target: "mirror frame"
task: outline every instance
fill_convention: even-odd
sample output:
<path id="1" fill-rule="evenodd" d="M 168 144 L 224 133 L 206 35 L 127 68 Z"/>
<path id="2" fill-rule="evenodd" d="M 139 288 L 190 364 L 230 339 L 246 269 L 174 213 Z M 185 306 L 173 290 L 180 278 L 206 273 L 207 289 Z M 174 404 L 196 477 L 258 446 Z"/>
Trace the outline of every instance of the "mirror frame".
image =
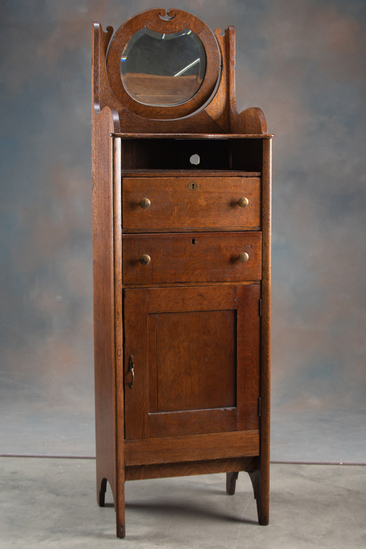
<path id="1" fill-rule="evenodd" d="M 214 34 L 201 20 L 185 11 L 174 9 L 167 10 L 159 8 L 145 11 L 130 19 L 117 30 L 108 51 L 107 58 L 107 72 L 111 88 L 118 101 L 129 111 L 145 118 L 170 120 L 177 119 L 193 114 L 203 107 L 211 97 L 218 85 L 221 74 L 221 54 L 218 42 Z M 184 103 L 172 106 L 158 106 L 146 105 L 135 100 L 129 95 L 123 86 L 120 69 L 122 53 L 132 36 L 145 27 L 156 32 L 168 34 L 179 32 L 189 27 L 200 39 L 206 52 L 206 72 L 201 85 L 196 93 Z"/>

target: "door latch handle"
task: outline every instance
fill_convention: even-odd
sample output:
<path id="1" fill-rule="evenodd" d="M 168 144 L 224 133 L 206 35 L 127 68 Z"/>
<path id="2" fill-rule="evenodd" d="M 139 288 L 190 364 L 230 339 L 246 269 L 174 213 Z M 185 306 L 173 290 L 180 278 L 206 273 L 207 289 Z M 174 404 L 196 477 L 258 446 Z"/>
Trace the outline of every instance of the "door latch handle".
<path id="1" fill-rule="evenodd" d="M 131 374 L 132 378 L 130 384 L 129 382 L 129 387 L 132 389 L 134 385 L 135 372 L 134 367 L 134 360 L 133 355 L 130 355 L 129 358 L 129 364 L 128 371 L 132 373 Z"/>

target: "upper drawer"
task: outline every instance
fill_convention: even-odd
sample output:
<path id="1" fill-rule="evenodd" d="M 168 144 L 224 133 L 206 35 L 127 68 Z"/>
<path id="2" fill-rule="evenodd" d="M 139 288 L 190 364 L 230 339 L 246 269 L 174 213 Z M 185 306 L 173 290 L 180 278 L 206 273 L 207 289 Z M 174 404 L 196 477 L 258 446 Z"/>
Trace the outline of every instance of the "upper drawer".
<path id="1" fill-rule="evenodd" d="M 123 179 L 123 229 L 129 232 L 144 230 L 201 229 L 229 229 L 233 230 L 254 229 L 260 229 L 260 177 L 194 177 L 178 176 L 176 177 L 147 177 L 137 178 L 127 177 Z M 142 199 L 148 199 L 151 203 L 145 210 L 140 203 Z"/>
<path id="2" fill-rule="evenodd" d="M 123 284 L 127 285 L 136 284 L 152 284 L 184 282 L 215 282 L 252 281 L 261 279 L 261 232 L 216 233 L 197 233 L 146 235 L 123 235 L 122 242 Z"/>

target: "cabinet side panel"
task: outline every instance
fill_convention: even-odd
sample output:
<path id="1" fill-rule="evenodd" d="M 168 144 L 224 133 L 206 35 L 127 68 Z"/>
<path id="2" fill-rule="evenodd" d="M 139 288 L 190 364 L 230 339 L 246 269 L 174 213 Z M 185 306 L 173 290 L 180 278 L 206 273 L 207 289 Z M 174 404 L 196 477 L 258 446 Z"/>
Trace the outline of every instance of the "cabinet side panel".
<path id="1" fill-rule="evenodd" d="M 94 317 L 94 355 L 95 377 L 96 433 L 97 485 L 98 492 L 105 478 L 111 485 L 114 498 L 116 497 L 116 476 L 115 451 L 116 447 L 115 432 L 116 427 L 115 412 L 115 374 L 114 301 L 113 222 L 113 156 L 112 139 L 109 134 L 113 132 L 113 119 L 110 109 L 106 107 L 98 116 L 93 115 L 92 154 L 92 161 L 93 189 L 92 193 L 93 211 L 93 295 Z"/>
<path id="2" fill-rule="evenodd" d="M 272 140 L 263 140 L 263 168 L 262 191 L 262 211 L 263 245 L 262 251 L 263 263 L 262 294 L 261 345 L 261 386 L 262 408 L 260 427 L 261 434 L 260 473 L 260 492 L 258 501 L 261 501 L 259 513 L 259 519 L 261 524 L 268 524 L 269 516 L 270 461 L 270 346 L 271 334 L 270 330 L 271 312 L 271 221 L 272 199 Z"/>
<path id="3" fill-rule="evenodd" d="M 264 140 L 263 182 L 262 196 L 263 204 L 262 218 L 263 228 L 263 266 L 262 295 L 263 305 L 262 309 L 261 338 L 262 343 L 261 348 L 261 387 L 262 405 L 261 428 L 261 439 L 263 459 L 269 460 L 270 415 L 270 344 L 271 296 L 271 217 L 272 185 L 271 168 L 272 140 Z"/>
<path id="4" fill-rule="evenodd" d="M 116 442 L 116 492 L 115 496 L 116 524 L 117 537 L 125 537 L 125 492 L 124 488 L 125 480 L 124 453 L 124 386 L 123 363 L 123 316 L 122 293 L 122 237 L 121 230 L 122 226 L 121 161 L 121 138 L 113 138 L 113 190 L 114 264 L 114 303 L 115 365 L 115 386 L 116 396 L 115 400 L 116 420 L 115 430 Z"/>

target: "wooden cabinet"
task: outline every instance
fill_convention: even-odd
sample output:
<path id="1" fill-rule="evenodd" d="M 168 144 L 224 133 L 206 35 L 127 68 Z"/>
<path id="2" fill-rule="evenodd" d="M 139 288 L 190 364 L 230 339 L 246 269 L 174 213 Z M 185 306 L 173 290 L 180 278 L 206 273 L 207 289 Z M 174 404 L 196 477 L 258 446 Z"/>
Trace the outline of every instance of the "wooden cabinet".
<path id="1" fill-rule="evenodd" d="M 238 115 L 235 108 L 234 75 L 234 31 L 231 26 L 224 35 L 212 33 L 202 22 L 181 10 L 149 10 L 123 24 L 110 43 L 111 32 L 104 33 L 99 25 L 93 25 L 93 229 L 97 485 L 99 504 L 103 506 L 107 480 L 113 493 L 117 518 L 117 536 L 125 536 L 124 485 L 126 480 L 222 472 L 227 473 L 227 493 L 233 495 L 238 471 L 247 471 L 252 479 L 260 524 L 269 523 L 269 414 L 271 135 L 267 133 L 264 116 L 260 109 L 249 109 Z M 211 98 L 196 92 L 197 105 L 180 99 L 193 81 L 182 80 L 180 88 L 165 74 L 170 97 L 164 95 L 152 73 L 143 79 L 137 69 L 121 77 L 115 51 L 128 58 L 147 25 L 151 25 L 153 40 L 158 29 L 180 39 L 182 20 L 197 36 L 204 48 L 206 56 L 204 78 L 217 85 Z M 214 61 L 223 58 L 222 74 Z M 158 88 L 143 91 L 147 81 Z M 154 105 L 156 92 L 164 105 Z M 174 106 L 174 93 L 180 98 Z"/>

